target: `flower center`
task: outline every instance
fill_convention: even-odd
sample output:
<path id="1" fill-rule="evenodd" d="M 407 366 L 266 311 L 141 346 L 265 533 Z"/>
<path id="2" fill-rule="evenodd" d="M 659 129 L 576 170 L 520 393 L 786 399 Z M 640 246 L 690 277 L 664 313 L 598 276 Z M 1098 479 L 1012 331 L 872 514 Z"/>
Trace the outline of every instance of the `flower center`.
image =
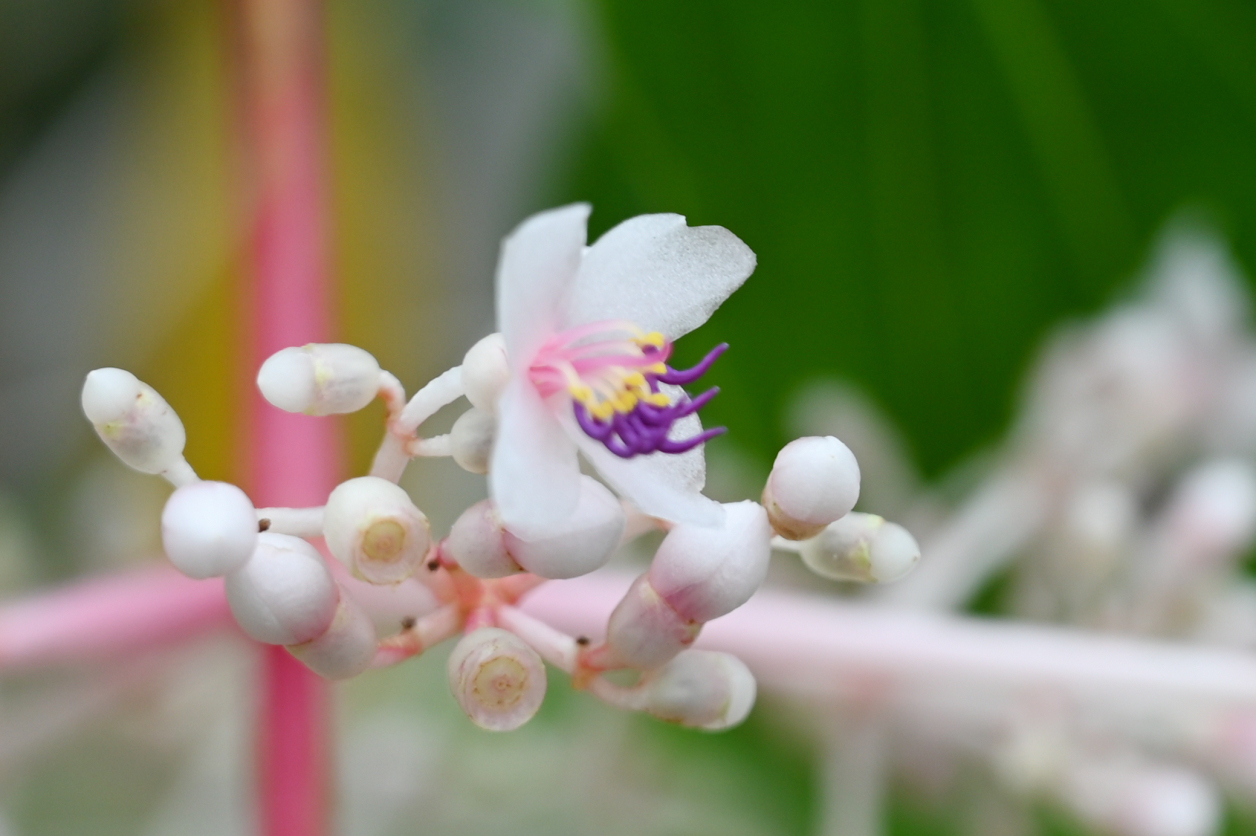
<path id="1" fill-rule="evenodd" d="M 673 346 L 660 332 L 647 333 L 628 321 L 603 321 L 584 325 L 555 335 L 542 346 L 529 369 L 530 379 L 544 398 L 564 391 L 572 398 L 574 414 L 583 431 L 623 459 L 654 452 L 683 453 L 724 432 L 726 428 L 715 428 L 686 439 L 676 440 L 668 437 L 675 422 L 696 412 L 719 392 L 716 387 L 691 400 L 683 391 L 671 396 L 660 389 L 660 384 L 679 386 L 694 382 L 704 374 L 728 346 L 723 343 L 712 350 L 696 367 L 678 371 L 667 364 Z"/>

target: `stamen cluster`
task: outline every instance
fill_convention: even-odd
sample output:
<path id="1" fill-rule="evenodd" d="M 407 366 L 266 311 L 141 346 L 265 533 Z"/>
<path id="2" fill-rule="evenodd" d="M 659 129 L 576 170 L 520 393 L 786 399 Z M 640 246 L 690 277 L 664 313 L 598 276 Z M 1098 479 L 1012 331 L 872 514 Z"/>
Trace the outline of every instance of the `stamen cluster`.
<path id="1" fill-rule="evenodd" d="M 657 452 L 682 454 L 725 432 L 726 428 L 714 428 L 680 440 L 668 437 L 676 422 L 696 413 L 719 393 L 717 386 L 692 399 L 683 393 L 673 396 L 661 391 L 661 384 L 677 388 L 697 381 L 729 346 L 725 343 L 715 347 L 699 364 L 688 370 L 677 370 L 667 364 L 673 346 L 660 332 L 643 333 L 636 325 L 624 322 L 596 322 L 555 335 L 541 348 L 528 374 L 543 396 L 564 390 L 571 397 L 574 415 L 581 429 L 622 459 Z"/>

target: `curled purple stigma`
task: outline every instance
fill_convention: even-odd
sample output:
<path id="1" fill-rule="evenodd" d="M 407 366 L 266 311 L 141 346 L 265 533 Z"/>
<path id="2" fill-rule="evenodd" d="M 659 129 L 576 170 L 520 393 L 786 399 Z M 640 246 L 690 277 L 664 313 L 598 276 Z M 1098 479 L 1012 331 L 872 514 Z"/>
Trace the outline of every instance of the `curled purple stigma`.
<path id="1" fill-rule="evenodd" d="M 687 439 L 672 439 L 667 436 L 676 422 L 697 412 L 719 393 L 718 387 L 714 387 L 693 398 L 683 395 L 673 404 L 661 406 L 641 400 L 628 412 L 617 412 L 605 421 L 593 417 L 582 403 L 573 400 L 573 409 L 578 424 L 587 435 L 603 444 L 610 452 L 625 459 L 657 452 L 676 454 L 684 453 L 725 432 L 725 427 L 712 428 Z M 658 392 L 659 384 L 686 385 L 699 379 L 729 347 L 724 343 L 715 347 L 696 365 L 690 369 L 678 370 L 666 365 L 663 373 L 644 372 L 651 390 Z"/>

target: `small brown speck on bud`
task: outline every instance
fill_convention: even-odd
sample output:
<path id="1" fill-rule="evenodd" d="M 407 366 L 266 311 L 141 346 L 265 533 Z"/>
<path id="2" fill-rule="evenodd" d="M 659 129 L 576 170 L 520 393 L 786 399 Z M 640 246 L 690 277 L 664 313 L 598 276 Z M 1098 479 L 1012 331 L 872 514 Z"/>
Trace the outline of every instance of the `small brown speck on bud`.
<path id="1" fill-rule="evenodd" d="M 433 559 L 427 563 L 427 569 L 434 572 L 440 568 L 440 561 L 437 559 Z"/>
<path id="2" fill-rule="evenodd" d="M 403 630 L 411 630 L 416 624 L 416 619 L 410 615 L 402 619 L 401 626 Z"/>
<path id="3" fill-rule="evenodd" d="M 582 647 L 588 646 L 590 643 L 590 639 L 586 636 L 580 636 L 576 638 L 576 644 Z"/>
<path id="4" fill-rule="evenodd" d="M 266 518 L 258 520 L 258 528 L 259 532 L 266 532 L 270 528 L 271 524 L 271 520 Z"/>

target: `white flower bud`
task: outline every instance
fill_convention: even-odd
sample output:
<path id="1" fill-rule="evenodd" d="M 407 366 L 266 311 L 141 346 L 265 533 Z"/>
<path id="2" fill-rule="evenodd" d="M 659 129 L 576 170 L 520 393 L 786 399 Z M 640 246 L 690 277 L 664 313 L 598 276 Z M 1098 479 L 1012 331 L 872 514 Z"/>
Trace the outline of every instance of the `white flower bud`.
<path id="1" fill-rule="evenodd" d="M 289 646 L 289 651 L 319 676 L 330 679 L 344 679 L 358 675 L 370 667 L 376 653 L 377 643 L 375 627 L 367 613 L 344 589 L 339 589 L 339 605 L 331 624 L 323 634 L 312 640 L 302 644 Z"/>
<path id="2" fill-rule="evenodd" d="M 431 545 L 430 526 L 426 517 L 413 503 L 406 492 L 395 484 L 379 477 L 367 476 L 348 480 L 336 487 L 329 496 L 324 515 L 324 531 L 328 549 L 358 577 L 373 583 L 394 583 L 411 575 L 425 559 Z"/>
<path id="3" fill-rule="evenodd" d="M 817 574 L 833 579 L 877 583 L 886 583 L 900 579 L 912 571 L 921 558 L 920 549 L 914 538 L 903 527 L 875 515 L 853 512 L 828 526 L 819 536 L 801 543 L 800 554 L 804 563 Z"/>
<path id="4" fill-rule="evenodd" d="M 1217 832 L 1223 806 L 1218 790 L 1208 779 L 1194 771 L 1180 767 L 1135 763 L 1078 762 L 1070 771 L 1059 790 L 1063 802 L 1090 827 L 1119 836 L 1208 836 Z"/>
<path id="5" fill-rule="evenodd" d="M 524 571 L 507 550 L 505 534 L 492 502 L 486 499 L 471 506 L 458 518 L 441 547 L 444 554 L 451 558 L 463 569 L 473 576 L 486 579 L 503 577 Z"/>
<path id="6" fill-rule="evenodd" d="M 764 579 L 769 564 L 772 532 L 766 512 L 757 502 L 745 501 L 724 505 L 725 519 L 720 528 L 681 524 L 673 528 L 664 539 L 654 557 L 648 576 L 652 587 L 683 617 L 692 621 L 705 622 L 730 612 L 748 600 Z"/>
<path id="7" fill-rule="evenodd" d="M 84 412 L 105 444 L 126 464 L 136 470 L 152 474 L 162 473 L 180 461 L 186 440 L 185 430 L 177 414 L 156 391 L 130 373 L 117 368 L 102 368 L 90 372 L 85 379 L 81 399 Z"/>
<path id="8" fill-rule="evenodd" d="M 604 485 L 589 477 L 581 475 L 581 490 L 577 507 L 560 532 L 537 539 L 524 540 L 509 531 L 505 531 L 504 542 L 511 557 L 528 571 L 539 576 L 552 579 L 572 578 L 589 573 L 605 565 L 617 548 L 626 526 L 626 516 L 621 503 Z"/>
<path id="9" fill-rule="evenodd" d="M 394 584 L 382 585 L 368 583 L 355 578 L 337 561 L 330 567 L 344 594 L 348 594 L 367 614 L 374 624 L 377 640 L 392 636 L 437 609 L 441 604 L 431 589 L 415 576 Z"/>
<path id="10" fill-rule="evenodd" d="M 178 488 L 167 500 L 161 517 L 162 539 L 167 556 L 179 571 L 190 577 L 200 579 L 225 575 L 238 569 L 246 563 L 256 548 L 258 537 L 258 522 L 253 504 L 240 488 L 224 482 L 198 481 Z"/>
<path id="11" fill-rule="evenodd" d="M 756 682 L 748 668 L 738 659 L 730 654 L 700 650 L 685 650 L 653 676 L 647 685 L 647 711 L 658 718 L 683 725 L 711 730 L 721 730 L 740 724 L 748 715 L 755 702 Z"/>
<path id="12" fill-rule="evenodd" d="M 608 622 L 606 642 L 617 662 L 639 670 L 649 670 L 661 667 L 694 642 L 703 624 L 682 618 L 650 585 L 648 576 L 644 575 L 637 579 L 612 613 Z"/>
<path id="13" fill-rule="evenodd" d="M 1177 539 L 1187 546 L 1182 550 L 1197 555 L 1202 559 L 1208 556 L 1225 556 L 1246 550 L 1256 532 L 1256 474 L 1250 464 L 1237 458 L 1210 462 L 1196 468 L 1183 479 L 1170 502 L 1169 516 Z"/>
<path id="14" fill-rule="evenodd" d="M 495 415 L 497 402 L 510 376 L 504 338 L 500 333 L 494 333 L 480 340 L 466 353 L 462 366 L 462 380 L 467 399 L 475 407 Z"/>
<path id="15" fill-rule="evenodd" d="M 337 586 L 318 552 L 308 542 L 296 537 L 268 532 L 259 535 L 257 548 L 245 566 L 226 576 L 225 586 L 227 599 L 235 619 L 246 634 L 258 641 L 269 644 L 290 645 L 311 641 L 325 632 L 335 616 L 339 594 Z"/>
<path id="16" fill-rule="evenodd" d="M 497 628 L 481 628 L 463 637 L 454 648 L 448 661 L 448 674 L 453 695 L 469 718 L 482 728 L 493 731 L 508 731 L 520 727 L 535 715 L 543 700 L 546 690 L 546 673 L 543 662 L 534 650 L 513 633 Z"/>
<path id="17" fill-rule="evenodd" d="M 786 445 L 778 454 L 763 493 L 763 503 L 773 527 L 782 536 L 791 540 L 802 540 L 816 535 L 826 526 L 850 512 L 858 499 L 860 486 L 860 470 L 854 455 L 845 444 L 836 438 L 830 436 L 800 438 Z"/>
<path id="18" fill-rule="evenodd" d="M 496 419 L 492 414 L 478 408 L 472 408 L 463 413 L 455 422 L 450 433 L 452 456 L 457 464 L 471 473 L 484 474 L 488 472 L 490 457 L 496 429 Z"/>
<path id="19" fill-rule="evenodd" d="M 348 344 L 309 344 L 304 346 L 285 348 L 268 358 L 258 372 L 257 385 L 268 402 L 284 411 L 318 416 L 356 412 L 370 403 L 378 393 L 381 371 L 376 359 L 363 349 Z"/>

